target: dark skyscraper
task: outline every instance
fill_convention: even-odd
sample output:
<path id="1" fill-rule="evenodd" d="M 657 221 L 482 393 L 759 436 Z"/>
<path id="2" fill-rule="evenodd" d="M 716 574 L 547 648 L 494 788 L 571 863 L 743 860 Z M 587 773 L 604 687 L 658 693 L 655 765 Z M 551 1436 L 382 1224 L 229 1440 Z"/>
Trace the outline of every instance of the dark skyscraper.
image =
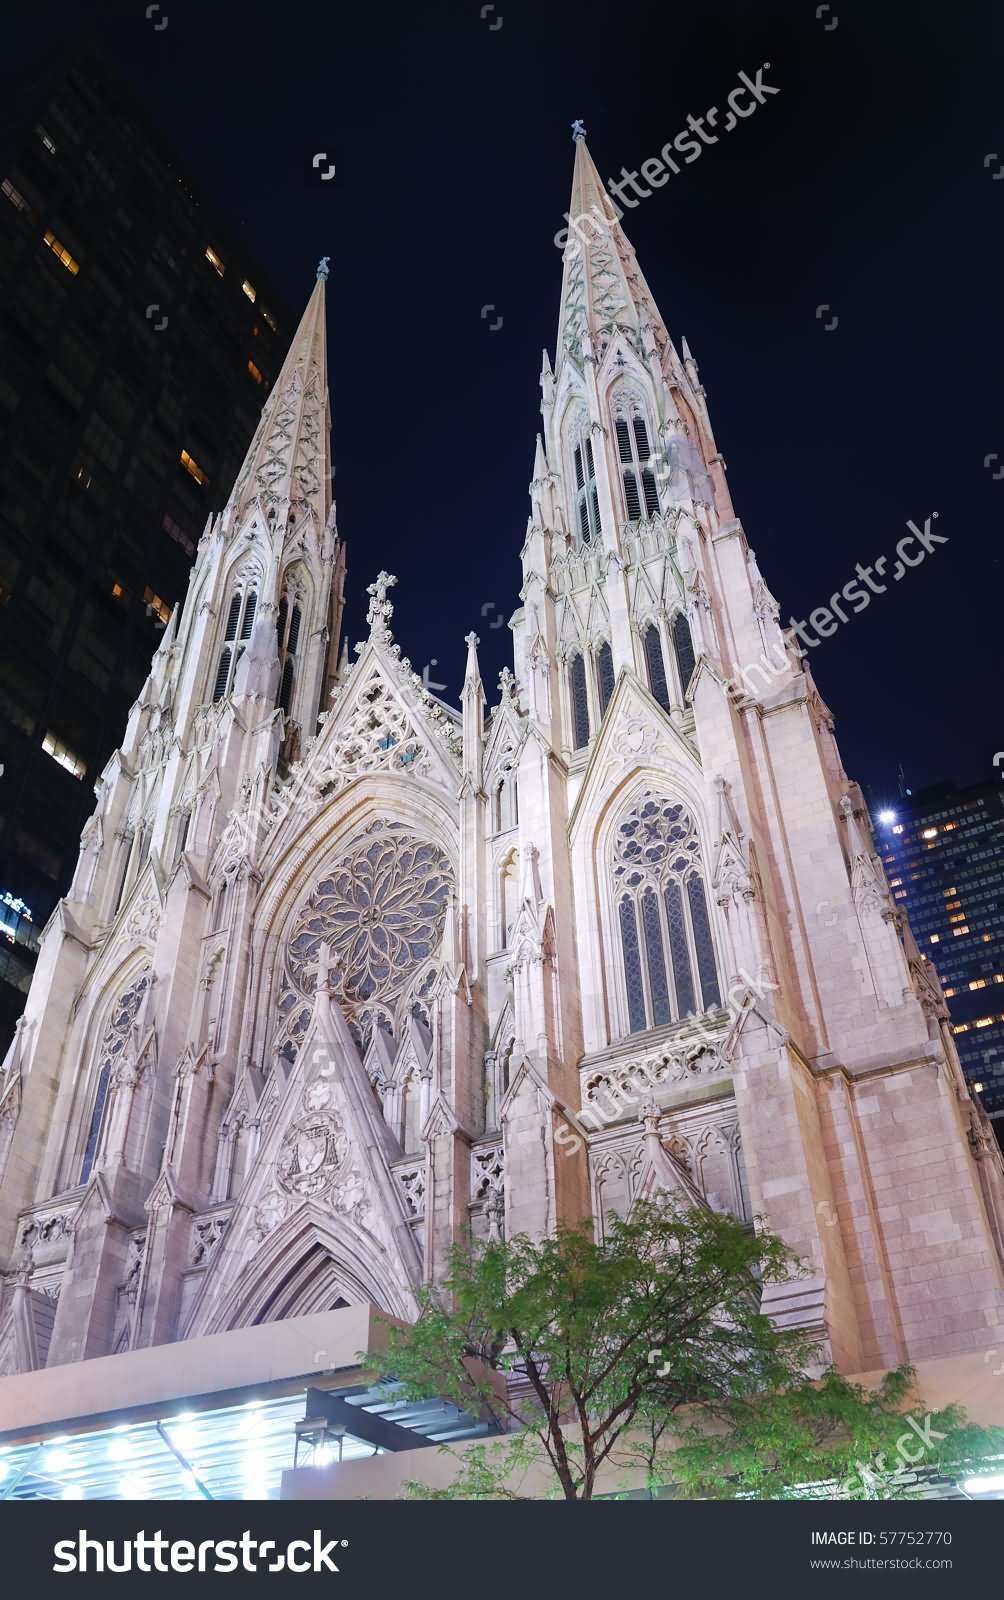
<path id="1" fill-rule="evenodd" d="M 93 806 L 93 786 L 120 736 L 128 707 L 146 676 L 157 635 L 184 592 L 206 517 L 222 503 L 288 345 L 291 325 L 263 272 L 174 161 L 137 101 L 96 55 L 79 47 L 40 72 L 5 109 L 0 134 L 0 758 L 0 918 L 5 936 L 0 952 L 0 1046 L 24 1004 L 37 934 L 73 872 L 80 828 Z"/>
<path id="2" fill-rule="evenodd" d="M 877 833 L 894 896 L 907 913 L 920 950 L 933 960 L 949 1002 L 953 1031 L 964 1070 L 989 1115 L 1004 1127 L 1004 961 L 1004 790 L 990 783 L 962 790 L 943 783 L 878 816 Z"/>

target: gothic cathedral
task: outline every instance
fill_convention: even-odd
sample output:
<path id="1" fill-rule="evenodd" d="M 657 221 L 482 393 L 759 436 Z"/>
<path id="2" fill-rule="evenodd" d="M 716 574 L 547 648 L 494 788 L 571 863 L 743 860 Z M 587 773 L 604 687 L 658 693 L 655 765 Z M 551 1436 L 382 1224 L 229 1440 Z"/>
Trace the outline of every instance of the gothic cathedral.
<path id="1" fill-rule="evenodd" d="M 366 1302 L 411 1319 L 418 1285 L 440 1275 L 453 1240 L 550 1231 L 562 1220 L 606 1218 L 660 1187 L 771 1226 L 807 1264 L 804 1278 L 765 1297 L 773 1316 L 814 1333 L 846 1373 L 1004 1347 L 1004 1191 L 1000 1154 L 961 1074 L 936 973 L 916 946 L 888 886 L 860 791 L 842 769 L 831 720 L 733 510 L 695 359 L 671 340 L 580 134 L 577 138 L 556 358 L 545 363 L 511 664 L 489 709 L 472 632 L 459 710 L 433 696 L 393 638 L 391 575 L 370 584 L 369 633 L 352 658 L 340 648 L 345 560 L 331 501 L 324 264 L 227 505 L 206 524 L 185 599 L 167 626 L 120 743 L 101 775 L 71 888 L 48 924 L 28 1004 L 0 1076 L 0 1375 L 15 1374 Z"/>

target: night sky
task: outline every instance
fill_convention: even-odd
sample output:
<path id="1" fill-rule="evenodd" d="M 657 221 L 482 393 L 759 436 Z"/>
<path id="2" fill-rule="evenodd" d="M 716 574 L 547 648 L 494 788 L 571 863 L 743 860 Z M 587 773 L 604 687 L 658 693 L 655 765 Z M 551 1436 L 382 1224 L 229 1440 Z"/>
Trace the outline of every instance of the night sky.
<path id="1" fill-rule="evenodd" d="M 362 636 L 366 585 L 382 565 L 398 574 L 394 630 L 405 654 L 457 696 L 470 626 L 479 631 L 489 700 L 511 644 L 504 624 L 517 604 L 544 345 L 554 354 L 562 260 L 552 241 L 568 203 L 576 116 L 604 178 L 636 168 L 734 87 L 742 70 L 781 91 L 625 215 L 624 225 L 675 342 L 685 333 L 699 364 L 737 509 L 786 621 L 803 618 L 868 565 L 934 512 L 943 543 L 809 654 L 818 685 L 835 714 L 844 763 L 877 804 L 895 795 L 900 761 L 913 789 L 943 777 L 972 782 L 992 772 L 992 752 L 1004 748 L 999 665 L 1004 442 L 1000 281 L 1004 140 L 1000 90 L 1004 9 L 987 4 L 807 3 L 514 3 L 200 6 L 166 0 L 149 20 L 138 0 L 127 6 L 43 6 L 4 25 L 8 71 L 87 16 L 96 43 L 122 69 L 205 190 L 243 234 L 297 312 L 311 291 L 318 257 L 329 254 L 329 356 L 339 528 L 348 545 L 349 641 Z M 319 150 L 336 163 L 336 178 L 322 185 L 310 167 Z"/>

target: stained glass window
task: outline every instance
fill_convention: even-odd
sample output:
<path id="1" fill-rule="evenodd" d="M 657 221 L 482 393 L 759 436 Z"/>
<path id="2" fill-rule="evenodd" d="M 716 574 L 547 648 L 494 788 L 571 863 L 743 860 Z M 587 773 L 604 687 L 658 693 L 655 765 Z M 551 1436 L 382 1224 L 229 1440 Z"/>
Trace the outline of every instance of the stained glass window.
<path id="1" fill-rule="evenodd" d="M 666 710 L 670 710 L 670 696 L 659 630 L 655 623 L 651 623 L 645 631 L 643 641 L 650 689 L 657 702 Z"/>
<path id="2" fill-rule="evenodd" d="M 604 715 L 614 688 L 614 672 L 611 648 L 608 642 L 604 642 L 599 649 L 596 660 L 600 713 L 601 717 Z"/>
<path id="3" fill-rule="evenodd" d="M 720 1005 L 720 990 L 702 873 L 699 839 L 694 822 L 683 804 L 653 790 L 646 790 L 619 824 L 614 838 L 612 875 L 616 891 L 625 977 L 629 1029 L 631 1033 L 665 1024 Z"/>
<path id="4" fill-rule="evenodd" d="M 588 742 L 590 733 L 588 699 L 585 665 L 583 657 L 578 653 L 569 661 L 569 673 L 573 734 L 573 748 L 578 749 L 584 747 Z"/>
<path id="5" fill-rule="evenodd" d="M 629 1032 L 642 1031 L 647 1025 L 644 988 L 642 978 L 635 909 L 633 900 L 626 895 L 620 902 L 619 913 L 625 972 L 629 1019 Z"/>
<path id="6" fill-rule="evenodd" d="M 98 1079 L 79 1180 L 83 1184 L 90 1178 L 103 1124 L 111 1074 L 121 1055 L 149 984 L 149 971 L 140 975 L 119 997 L 114 1007 L 101 1044 L 98 1059 Z"/>
<path id="7" fill-rule="evenodd" d="M 678 1012 L 681 1017 L 687 1015 L 696 1009 L 693 979 L 680 883 L 672 877 L 666 885 L 664 894 L 669 932 L 669 940 Z"/>
<path id="8" fill-rule="evenodd" d="M 438 848 L 412 835 L 402 824 L 375 821 L 312 891 L 296 919 L 287 944 L 284 980 L 279 1002 L 281 1037 L 298 1045 L 309 1023 L 316 980 L 316 965 L 322 944 L 329 946 L 339 965 L 331 973 L 333 989 L 351 1023 L 368 1013 L 367 1029 L 381 1020 L 391 1029 L 415 998 L 413 980 L 439 951 L 452 879 L 448 860 Z"/>
<path id="9" fill-rule="evenodd" d="M 720 1004 L 720 994 L 703 880 L 695 874 L 688 879 L 687 887 L 697 955 L 697 963 L 705 1010 Z"/>
<path id="10" fill-rule="evenodd" d="M 645 891 L 642 898 L 642 908 L 653 1022 L 657 1026 L 670 1022 L 670 1008 L 666 966 L 658 904 L 658 896 L 650 885 Z"/>
<path id="11" fill-rule="evenodd" d="M 695 668 L 695 658 L 689 622 L 683 612 L 678 612 L 672 621 L 673 641 L 682 690 L 685 694 Z"/>

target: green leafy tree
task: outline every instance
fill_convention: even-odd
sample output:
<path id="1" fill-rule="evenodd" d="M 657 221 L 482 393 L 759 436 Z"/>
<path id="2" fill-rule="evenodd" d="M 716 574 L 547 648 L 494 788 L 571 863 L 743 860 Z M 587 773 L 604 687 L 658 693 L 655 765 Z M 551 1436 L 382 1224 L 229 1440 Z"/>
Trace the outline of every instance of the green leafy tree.
<path id="1" fill-rule="evenodd" d="M 919 1470 L 961 1468 L 1004 1449 L 1004 1434 L 968 1426 L 958 1407 L 909 1421 L 910 1368 L 896 1370 L 872 1393 L 830 1369 L 817 1378 L 808 1375 L 819 1354 L 800 1334 L 778 1329 L 759 1309 L 762 1286 L 797 1278 L 801 1269 L 780 1239 L 705 1208 L 685 1209 L 669 1196 L 636 1206 L 628 1219 L 613 1218 L 600 1244 L 587 1224 L 538 1241 L 524 1237 L 455 1249 L 445 1282 L 422 1292 L 420 1317 L 412 1327 L 388 1326 L 388 1346 L 365 1357 L 373 1369 L 398 1381 L 410 1400 L 440 1396 L 499 1425 L 500 1435 L 457 1452 L 457 1476 L 444 1491 L 412 1483 L 410 1493 L 429 1498 L 521 1498 L 540 1493 L 541 1468 L 550 1493 L 573 1500 L 593 1498 L 601 1468 L 607 1493 L 612 1479 L 700 1498 L 846 1496 L 906 1493 Z"/>

